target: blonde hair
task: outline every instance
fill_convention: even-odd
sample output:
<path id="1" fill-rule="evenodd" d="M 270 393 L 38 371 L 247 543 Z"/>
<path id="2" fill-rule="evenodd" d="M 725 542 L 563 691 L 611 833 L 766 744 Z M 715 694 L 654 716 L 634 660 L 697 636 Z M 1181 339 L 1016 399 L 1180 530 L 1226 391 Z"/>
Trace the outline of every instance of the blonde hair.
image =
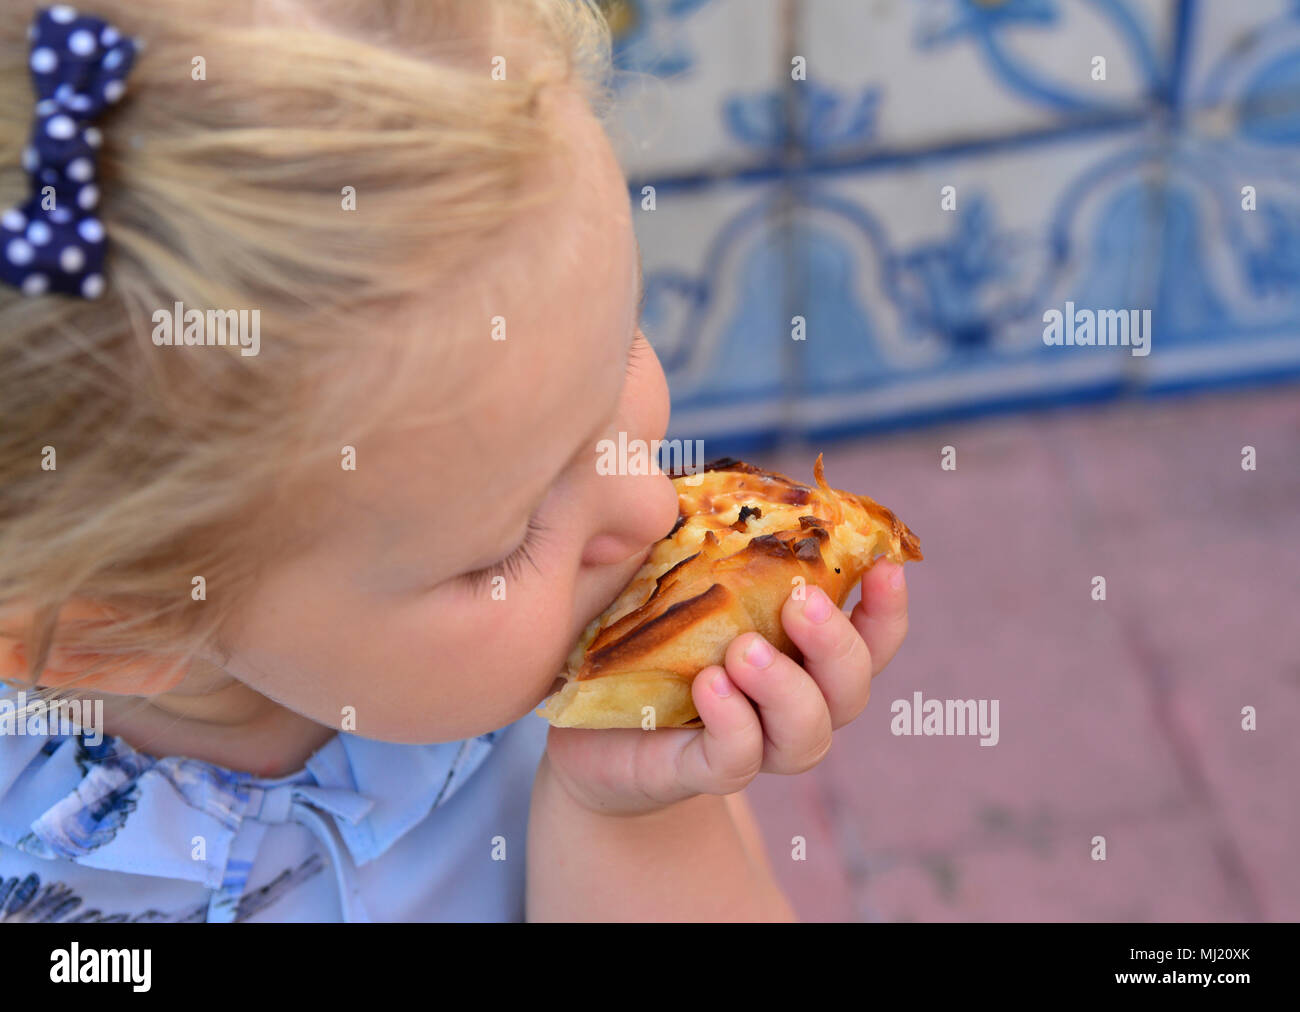
<path id="1" fill-rule="evenodd" d="M 560 146 L 537 108 L 542 89 L 557 82 L 577 85 L 603 120 L 610 101 L 609 30 L 593 0 L 327 0 L 294 5 L 250 0 L 175 0 L 155 5 L 99 0 L 91 10 L 146 45 L 127 81 L 127 98 L 105 118 L 98 170 L 104 193 L 99 211 L 110 242 L 104 294 L 94 302 L 62 296 L 27 297 L 0 285 L 0 615 L 35 614 L 21 631 L 32 683 L 41 676 L 53 645 L 107 659 L 87 666 L 83 678 L 117 658 L 147 654 L 187 661 L 220 642 L 221 629 L 274 547 L 285 551 L 273 520 L 295 478 L 327 465 L 337 471 L 341 446 L 382 421 L 383 411 L 353 420 L 359 404 L 394 402 L 405 356 L 444 353 L 453 328 L 426 325 L 427 341 L 384 342 L 376 324 L 417 295 L 460 290 L 499 232 L 547 195 L 528 183 L 537 162 Z M 36 2 L 22 18 L 10 10 L 0 26 L 0 207 L 25 198 L 27 180 L 19 165 L 33 110 L 25 31 Z M 152 343 L 151 314 L 179 302 L 196 309 L 260 309 L 261 353 L 243 356 L 239 347 L 159 348 Z M 116 623 L 57 622 L 59 609 L 75 597 L 126 616 Z M 198 604 L 189 594 L 194 576 L 204 576 L 210 598 Z M 357 211 L 342 210 L 342 189 L 355 187 Z M 55 448 L 56 470 L 41 469 L 44 447 Z M 191 79 L 196 56 L 206 63 L 206 80 Z M 491 74 L 496 56 L 506 59 L 504 80 Z"/>

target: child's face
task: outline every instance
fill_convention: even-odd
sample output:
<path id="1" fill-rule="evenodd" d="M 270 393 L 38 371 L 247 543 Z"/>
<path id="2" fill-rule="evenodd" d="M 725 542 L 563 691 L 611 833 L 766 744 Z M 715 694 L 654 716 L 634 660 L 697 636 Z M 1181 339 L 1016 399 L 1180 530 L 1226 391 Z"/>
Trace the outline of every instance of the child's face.
<path id="1" fill-rule="evenodd" d="M 535 215 L 530 283 L 500 286 L 500 304 L 484 304 L 478 336 L 463 337 L 428 389 L 442 392 L 454 374 L 452 420 L 357 442 L 356 471 L 341 470 L 326 488 L 327 527 L 310 552 L 272 570 L 244 606 L 227 642 L 233 651 L 225 669 L 259 692 L 323 724 L 338 727 L 348 707 L 354 708 L 356 734 L 400 743 L 463 739 L 506 725 L 531 711 L 550 690 L 575 639 L 635 573 L 652 542 L 667 534 L 678 516 L 675 489 L 665 475 L 611 476 L 596 473 L 596 444 L 600 439 L 656 440 L 665 434 L 669 410 L 667 386 L 659 361 L 636 327 L 639 265 L 625 181 L 600 126 L 577 97 L 565 94 L 556 103 L 557 127 L 576 144 L 579 165 L 562 198 Z M 523 541 L 530 517 L 544 529 L 530 538 L 529 557 L 505 573 L 505 600 L 494 600 L 490 575 L 475 584 L 468 574 L 502 560 Z M 506 320 L 506 340 L 492 340 L 490 318 L 499 315 Z M 546 255 L 568 241 L 577 249 L 577 257 Z M 437 340 L 436 333 L 411 333 L 410 340 Z M 432 331 L 438 311 L 419 314 Z"/>

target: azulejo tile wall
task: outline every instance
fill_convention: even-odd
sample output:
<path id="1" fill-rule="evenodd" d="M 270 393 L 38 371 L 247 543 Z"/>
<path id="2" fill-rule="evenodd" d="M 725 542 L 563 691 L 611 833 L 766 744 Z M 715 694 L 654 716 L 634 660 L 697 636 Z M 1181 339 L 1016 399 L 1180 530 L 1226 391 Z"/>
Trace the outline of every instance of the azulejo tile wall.
<path id="1" fill-rule="evenodd" d="M 1300 377 L 1300 1 L 1269 0 L 605 0 L 615 42 L 623 153 L 647 280 L 645 326 L 664 363 L 674 398 L 671 438 L 847 434 L 996 410 Z M 1141 327 L 1149 310 L 1148 348 L 1047 345 L 1045 313 L 1119 316 Z"/>

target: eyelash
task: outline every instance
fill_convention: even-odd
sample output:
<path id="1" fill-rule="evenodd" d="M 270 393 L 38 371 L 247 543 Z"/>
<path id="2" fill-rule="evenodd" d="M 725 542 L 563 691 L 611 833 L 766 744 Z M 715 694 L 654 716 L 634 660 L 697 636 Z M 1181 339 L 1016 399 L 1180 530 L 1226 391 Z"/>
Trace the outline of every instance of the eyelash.
<path id="1" fill-rule="evenodd" d="M 482 590 L 498 576 L 507 577 L 512 580 L 518 578 L 525 563 L 531 564 L 534 569 L 538 568 L 530 553 L 537 542 L 537 536 L 547 528 L 530 516 L 524 538 L 520 545 L 502 560 L 487 567 L 464 574 L 464 578 L 474 593 Z"/>
<path id="2" fill-rule="evenodd" d="M 637 361 L 643 354 L 648 343 L 642 334 L 638 333 L 630 346 L 627 367 L 627 374 L 630 376 L 635 370 Z"/>

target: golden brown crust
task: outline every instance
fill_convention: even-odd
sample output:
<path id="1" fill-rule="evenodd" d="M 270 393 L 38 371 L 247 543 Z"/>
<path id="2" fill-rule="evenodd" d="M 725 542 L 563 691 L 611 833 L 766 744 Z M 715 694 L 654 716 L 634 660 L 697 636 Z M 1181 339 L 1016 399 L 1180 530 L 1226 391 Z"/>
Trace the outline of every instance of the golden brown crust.
<path id="1" fill-rule="evenodd" d="M 865 570 L 882 554 L 900 563 L 922 559 L 918 538 L 889 510 L 869 498 L 830 488 L 825 482 L 820 454 L 814 466 L 816 489 L 731 458 L 708 463 L 701 474 L 674 476 L 679 498 L 679 522 L 656 546 L 620 596 L 590 625 L 573 650 L 565 674 L 566 684 L 536 711 L 557 726 L 596 728 L 643 726 L 644 707 L 652 707 L 655 727 L 700 726 L 690 691 L 694 677 L 702 668 L 721 663 L 728 643 L 743 632 L 757 630 L 776 647 L 799 660 L 799 654 L 781 626 L 780 613 L 786 597 L 816 584 L 840 607 Z"/>

